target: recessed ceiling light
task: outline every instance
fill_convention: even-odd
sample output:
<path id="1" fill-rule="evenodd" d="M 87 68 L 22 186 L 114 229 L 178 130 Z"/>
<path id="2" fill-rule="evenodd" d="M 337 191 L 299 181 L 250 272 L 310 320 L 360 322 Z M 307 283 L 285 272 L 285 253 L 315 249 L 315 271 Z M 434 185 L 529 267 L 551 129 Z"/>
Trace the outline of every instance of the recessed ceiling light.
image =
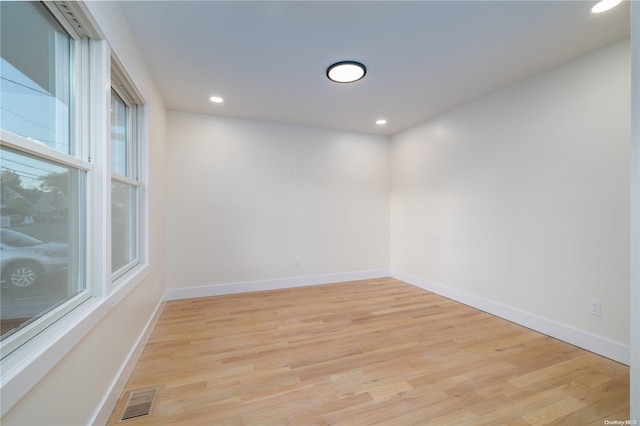
<path id="1" fill-rule="evenodd" d="M 621 3 L 621 0 L 602 0 L 600 1 L 590 8 L 590 12 L 593 14 L 597 14 L 602 13 L 611 9 Z"/>
<path id="2" fill-rule="evenodd" d="M 210 101 L 214 103 L 222 103 L 224 99 L 218 96 L 212 96 L 211 98 L 210 96 Z"/>
<path id="3" fill-rule="evenodd" d="M 349 83 L 357 81 L 363 78 L 366 73 L 366 67 L 361 63 L 353 61 L 342 61 L 333 64 L 327 68 L 326 75 L 331 80 L 338 83 Z"/>
<path id="4" fill-rule="evenodd" d="M 387 123 L 387 120 L 385 119 L 380 119 L 376 121 L 376 124 L 379 125 L 383 125 Z"/>

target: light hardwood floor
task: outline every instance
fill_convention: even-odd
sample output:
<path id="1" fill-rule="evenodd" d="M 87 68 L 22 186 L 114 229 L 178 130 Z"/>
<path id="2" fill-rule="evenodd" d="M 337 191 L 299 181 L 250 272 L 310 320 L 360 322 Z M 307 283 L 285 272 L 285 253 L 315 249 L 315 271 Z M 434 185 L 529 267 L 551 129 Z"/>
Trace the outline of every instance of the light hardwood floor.
<path id="1" fill-rule="evenodd" d="M 627 420 L 629 416 L 629 368 L 621 364 L 391 278 L 168 302 L 109 422 L 116 424 L 129 391 L 160 387 L 156 405 L 150 416 L 125 421 L 121 425 L 370 425 L 375 424 L 394 425 L 539 425 L 544 424 L 603 425 L 605 420 Z"/>

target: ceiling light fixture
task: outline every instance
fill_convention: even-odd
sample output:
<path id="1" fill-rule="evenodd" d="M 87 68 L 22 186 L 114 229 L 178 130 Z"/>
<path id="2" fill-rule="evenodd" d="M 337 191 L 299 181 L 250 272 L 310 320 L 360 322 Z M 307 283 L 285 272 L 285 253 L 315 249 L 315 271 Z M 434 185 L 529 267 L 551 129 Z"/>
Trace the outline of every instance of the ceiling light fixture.
<path id="1" fill-rule="evenodd" d="M 387 123 L 387 120 L 385 119 L 378 119 L 376 122 L 377 125 L 383 125 Z"/>
<path id="2" fill-rule="evenodd" d="M 361 63 L 354 61 L 341 61 L 336 63 L 335 63 L 328 67 L 326 73 L 327 77 L 332 81 L 339 83 L 351 83 L 362 79 L 366 74 L 366 67 Z"/>
<path id="3" fill-rule="evenodd" d="M 590 12 L 593 14 L 597 14 L 605 12 L 613 8 L 622 2 L 620 1 L 622 0 L 601 0 L 590 8 Z"/>
<path id="4" fill-rule="evenodd" d="M 223 102 L 223 98 L 216 96 L 212 96 L 211 98 L 210 96 L 210 101 L 214 103 L 221 103 Z"/>

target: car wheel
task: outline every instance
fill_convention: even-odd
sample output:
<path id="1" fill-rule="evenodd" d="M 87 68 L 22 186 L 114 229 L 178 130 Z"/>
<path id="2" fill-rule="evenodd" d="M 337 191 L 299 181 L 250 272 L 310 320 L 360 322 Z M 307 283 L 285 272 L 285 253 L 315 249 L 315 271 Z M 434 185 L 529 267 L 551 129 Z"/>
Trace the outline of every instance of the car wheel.
<path id="1" fill-rule="evenodd" d="M 37 282 L 39 278 L 39 272 L 37 268 L 30 264 L 23 263 L 11 266 L 6 274 L 6 281 L 12 285 L 16 287 L 22 287 L 22 288 L 30 286 Z"/>

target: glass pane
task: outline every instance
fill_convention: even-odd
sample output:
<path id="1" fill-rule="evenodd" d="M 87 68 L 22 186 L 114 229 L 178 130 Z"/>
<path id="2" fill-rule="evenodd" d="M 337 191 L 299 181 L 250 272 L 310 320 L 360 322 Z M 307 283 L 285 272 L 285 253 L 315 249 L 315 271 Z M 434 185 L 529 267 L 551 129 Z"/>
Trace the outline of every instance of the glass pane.
<path id="1" fill-rule="evenodd" d="M 86 188 L 86 173 L 78 170 L 3 148 L 0 152 L 0 175 L 1 213 L 0 242 L 1 278 L 0 309 L 1 339 L 6 338 L 64 302 L 86 289 L 85 270 L 85 223 L 84 195 Z"/>
<path id="2" fill-rule="evenodd" d="M 0 127 L 5 130 L 42 143 L 56 150 L 73 155 L 70 137 L 71 103 L 71 52 L 72 40 L 66 33 L 53 19 L 43 6 L 35 2 L 13 2 L 1 1 L 0 6 L 0 102 L 1 106 Z"/>
<path id="3" fill-rule="evenodd" d="M 126 265 L 134 261 L 137 257 L 137 188 L 134 186 L 114 181 L 112 183 L 112 272 L 116 272 Z"/>
<path id="4" fill-rule="evenodd" d="M 130 153 L 129 122 L 128 118 L 130 109 L 116 92 L 112 89 L 111 104 L 111 132 L 112 154 L 112 173 L 127 177 L 131 177 L 130 168 Z"/>

